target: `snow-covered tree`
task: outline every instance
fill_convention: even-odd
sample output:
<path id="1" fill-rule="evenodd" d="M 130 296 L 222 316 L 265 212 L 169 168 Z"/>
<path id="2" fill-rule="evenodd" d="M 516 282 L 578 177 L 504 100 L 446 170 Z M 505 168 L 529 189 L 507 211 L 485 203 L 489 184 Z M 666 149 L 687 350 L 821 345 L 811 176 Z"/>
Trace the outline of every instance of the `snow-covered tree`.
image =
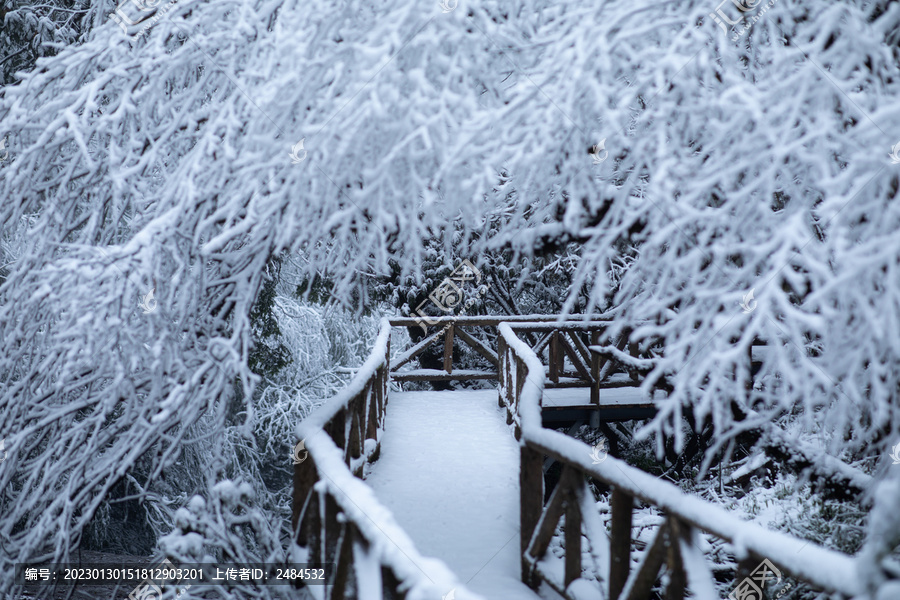
<path id="1" fill-rule="evenodd" d="M 144 456 L 147 484 L 178 458 L 192 427 L 225 428 L 237 381 L 243 403 L 253 398 L 251 311 L 271 259 L 285 252 L 302 257 L 307 277 L 330 265 L 341 265 L 330 293 L 349 299 L 363 277 L 387 274 L 393 258 L 404 275 L 417 275 L 433 233 L 461 227 L 460 254 L 500 249 L 527 256 L 549 243 L 582 243 L 567 308 L 574 308 L 581 289 L 591 290 L 586 310 L 601 309 L 616 318 L 608 343 L 624 330 L 646 351 L 663 343 L 664 353 L 646 358 L 647 388 L 664 379 L 673 391 L 649 430 L 676 434 L 683 411 L 714 423 L 722 439 L 790 413 L 851 457 L 887 449 L 900 434 L 897 406 L 900 305 L 898 203 L 900 169 L 887 155 L 898 140 L 900 7 L 885 0 L 821 3 L 779 0 L 728 15 L 737 27 L 721 26 L 709 13 L 734 7 L 692 0 L 685 3 L 528 1 L 349 3 L 326 0 L 182 0 L 156 7 L 129 38 L 115 22 L 93 29 L 83 43 L 44 60 L 0 98 L 0 129 L 8 151 L 0 166 L 4 278 L 0 287 L 0 431 L 10 455 L 0 466 L 0 567 L 48 553 L 63 558 L 112 487 Z M 896 543 L 900 530 L 890 519 L 874 528 L 864 552 L 879 558 Z M 758 338 L 771 346 L 753 388 L 748 390 L 748 348 Z M 895 502 L 893 473 L 874 496 L 881 515 Z M 505 213 L 497 235 L 478 236 L 500 205 Z M 251 427 L 252 404 L 240 412 Z"/>

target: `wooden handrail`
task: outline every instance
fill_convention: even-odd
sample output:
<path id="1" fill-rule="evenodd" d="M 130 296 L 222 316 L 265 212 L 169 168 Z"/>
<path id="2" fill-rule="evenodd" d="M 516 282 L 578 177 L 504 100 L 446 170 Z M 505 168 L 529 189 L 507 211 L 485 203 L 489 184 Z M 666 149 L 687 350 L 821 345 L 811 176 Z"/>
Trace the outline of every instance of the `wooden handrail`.
<path id="1" fill-rule="evenodd" d="M 596 320 L 593 315 L 570 315 L 563 317 L 540 315 L 514 315 L 510 316 L 449 316 L 429 318 L 427 324 L 424 320 L 404 317 L 388 320 L 393 327 L 415 328 L 425 325 L 425 337 L 397 356 L 389 368 L 394 381 L 418 381 L 496 379 L 498 372 L 498 356 L 492 349 L 463 328 L 494 328 L 506 322 L 517 331 L 542 334 L 536 350 L 540 352 L 549 344 L 552 357 L 550 364 L 552 382 L 560 387 L 585 386 L 596 387 L 598 369 L 593 366 L 600 358 L 591 354 L 588 346 L 597 340 L 601 331 L 610 323 L 606 320 Z M 453 350 L 457 339 L 490 362 L 491 368 L 480 370 L 458 370 L 453 365 Z M 399 370 L 419 355 L 441 343 L 442 368 Z M 570 360 L 573 371 L 564 372 L 565 358 Z M 592 390 L 592 399 L 597 404 L 599 391 Z M 580 336 L 586 334 L 590 337 L 587 344 Z"/>
<path id="2" fill-rule="evenodd" d="M 544 324 L 549 323 L 571 324 L 588 321 L 600 324 L 606 324 L 612 322 L 597 315 L 585 315 L 573 314 L 564 316 L 531 314 L 533 315 L 501 315 L 497 316 L 483 315 L 451 315 L 428 317 L 428 322 L 425 322 L 426 326 L 432 327 L 446 324 L 451 322 L 463 325 L 482 326 L 497 326 L 501 323 L 507 323 L 513 325 L 524 323 Z M 393 327 L 420 327 L 424 320 L 420 318 L 404 317 L 395 317 L 388 320 Z"/>
<path id="3" fill-rule="evenodd" d="M 396 522 L 388 509 L 381 504 L 363 480 L 368 462 L 378 458 L 389 389 L 390 322 L 383 320 L 372 353 L 345 388 L 306 418 L 296 429 L 296 439 L 303 442 L 308 454 L 299 464 L 295 464 L 292 506 L 292 524 L 296 543 L 307 562 L 335 564 L 323 592 L 328 600 L 344 600 L 354 588 L 358 598 L 361 585 L 365 585 L 366 598 L 440 597 L 456 587 L 458 600 L 485 600 L 467 591 L 451 571 L 434 559 L 421 556 L 408 536 Z M 426 563 L 430 566 L 428 576 L 417 566 Z M 362 577 L 357 576 L 358 570 L 367 573 Z"/>
<path id="4" fill-rule="evenodd" d="M 508 421 L 515 424 L 515 433 L 521 444 L 520 469 L 520 546 L 522 554 L 522 581 L 534 587 L 542 580 L 562 595 L 573 579 L 581 575 L 574 570 L 579 559 L 568 559 L 569 552 L 580 554 L 581 525 L 591 519 L 585 514 L 586 502 L 578 499 L 586 479 L 593 479 L 612 487 L 612 529 L 608 546 L 607 598 L 634 600 L 646 598 L 663 564 L 667 564 L 670 572 L 667 598 L 684 598 L 688 586 L 700 598 L 714 588 L 709 569 L 697 557 L 690 540 L 700 530 L 735 545 L 744 560 L 769 560 L 784 572 L 824 590 L 854 596 L 863 593 L 854 558 L 803 540 L 743 521 L 718 506 L 682 492 L 679 488 L 612 457 L 596 465 L 591 459 L 591 447 L 562 433 L 542 428 L 540 408 L 545 378 L 543 365 L 528 345 L 518 338 L 510 325 L 499 325 L 500 403 L 508 408 Z M 631 516 L 635 499 L 656 506 L 668 516 L 636 572 L 631 573 Z M 566 521 L 565 545 L 566 557 L 563 582 L 542 571 L 539 563 L 547 546 L 546 536 L 563 517 Z M 551 457 L 563 465 L 563 475 L 548 503 L 544 505 L 543 474 L 541 468 L 544 457 Z M 596 565 L 598 573 L 606 571 L 604 565 Z M 590 544 L 604 545 L 588 536 Z"/>

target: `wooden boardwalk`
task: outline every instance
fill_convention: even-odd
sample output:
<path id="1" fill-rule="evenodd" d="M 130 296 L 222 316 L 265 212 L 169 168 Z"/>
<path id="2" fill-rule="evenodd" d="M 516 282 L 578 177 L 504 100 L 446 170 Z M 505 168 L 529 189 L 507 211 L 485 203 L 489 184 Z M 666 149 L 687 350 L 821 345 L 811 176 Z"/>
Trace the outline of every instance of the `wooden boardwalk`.
<path id="1" fill-rule="evenodd" d="M 459 576 L 465 587 L 488 598 L 515 600 L 534 600 L 539 597 L 520 580 L 519 529 L 519 448 L 507 425 L 505 412 L 498 407 L 496 390 L 415 392 L 392 393 L 384 430 L 392 432 L 384 438 L 380 457 L 365 480 L 412 539 L 423 554 L 440 560 Z M 427 574 L 429 565 L 418 565 Z"/>
<path id="2" fill-rule="evenodd" d="M 545 426 L 572 421 L 599 424 L 651 415 L 661 390 L 648 399 L 637 388 L 649 359 L 620 339 L 611 346 L 596 346 L 603 322 L 564 323 L 515 317 L 451 319 L 403 352 L 390 352 L 391 331 L 413 320 L 384 321 L 371 355 L 346 388 L 297 426 L 297 440 L 305 442 L 309 457 L 295 466 L 292 520 L 296 541 L 295 560 L 337 564 L 326 586 L 315 591 L 314 598 L 334 600 L 461 600 L 559 598 L 570 600 L 645 600 L 662 585 L 666 600 L 721 598 L 718 587 L 702 551 L 701 536 L 721 540 L 733 550 L 741 587 L 761 568 L 771 568 L 838 598 L 864 597 L 854 558 L 741 520 L 718 505 L 683 493 L 680 488 L 616 459 L 614 451 L 599 462 L 586 444 Z M 497 379 L 500 389 L 474 392 L 390 392 L 392 381 L 438 381 L 456 379 Z M 632 515 L 638 501 L 666 515 L 651 544 L 638 547 L 632 542 Z M 491 367 L 474 373 L 453 371 L 453 348 L 458 338 L 481 355 Z M 443 364 L 423 374 L 401 369 L 431 344 L 443 344 Z M 609 530 L 601 522 L 588 480 L 611 488 Z M 496 331 L 496 348 L 489 347 L 466 327 L 493 327 Z M 547 461 L 559 462 L 562 471 L 555 485 L 544 480 Z"/>

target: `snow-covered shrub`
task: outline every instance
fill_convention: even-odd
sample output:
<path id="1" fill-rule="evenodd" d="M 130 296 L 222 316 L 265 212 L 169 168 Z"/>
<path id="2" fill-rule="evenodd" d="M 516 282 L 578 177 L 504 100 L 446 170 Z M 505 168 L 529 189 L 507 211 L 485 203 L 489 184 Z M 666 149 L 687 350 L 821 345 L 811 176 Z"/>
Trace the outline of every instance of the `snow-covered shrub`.
<path id="1" fill-rule="evenodd" d="M 223 480 L 212 486 L 207 497 L 197 495 L 175 513 L 175 526 L 173 531 L 160 539 L 160 547 L 167 558 L 180 563 L 280 563 L 289 562 L 280 538 L 278 524 L 273 524 L 268 513 L 256 506 L 253 490 L 249 484 Z M 238 582 L 231 586 L 192 584 L 180 598 L 214 598 L 231 599 L 251 597 L 288 598 L 297 596 L 297 591 L 287 586 L 267 586 L 262 593 L 254 584 Z"/>

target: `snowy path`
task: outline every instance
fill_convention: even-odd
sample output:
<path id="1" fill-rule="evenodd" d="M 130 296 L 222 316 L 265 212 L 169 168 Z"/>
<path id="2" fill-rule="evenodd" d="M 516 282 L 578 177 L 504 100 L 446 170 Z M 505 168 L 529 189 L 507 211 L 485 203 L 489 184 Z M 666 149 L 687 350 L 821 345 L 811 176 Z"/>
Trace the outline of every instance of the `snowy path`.
<path id="1" fill-rule="evenodd" d="M 518 446 L 498 405 L 496 390 L 479 391 L 407 392 L 390 394 L 380 457 L 367 479 L 380 501 L 392 511 L 397 521 L 411 537 L 422 554 L 440 559 L 473 591 L 493 600 L 533 600 L 540 598 L 520 581 L 519 526 Z M 420 565 L 426 573 L 429 565 Z"/>

